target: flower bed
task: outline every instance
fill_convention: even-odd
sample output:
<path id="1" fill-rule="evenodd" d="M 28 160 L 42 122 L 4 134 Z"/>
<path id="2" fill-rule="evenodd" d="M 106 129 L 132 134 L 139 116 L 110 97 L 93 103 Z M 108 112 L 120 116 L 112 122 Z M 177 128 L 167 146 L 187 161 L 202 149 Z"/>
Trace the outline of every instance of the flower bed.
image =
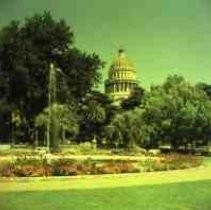
<path id="1" fill-rule="evenodd" d="M 170 154 L 172 155 L 168 155 L 162 156 L 156 159 L 153 159 L 149 157 L 143 160 L 105 160 L 107 161 L 99 160 L 93 160 L 89 158 L 85 160 L 78 160 L 65 158 L 53 159 L 48 159 L 46 156 L 38 158 L 26 157 L 18 158 L 12 161 L 6 161 L 0 165 L 0 176 L 9 177 L 27 177 L 50 176 L 71 176 L 75 175 L 98 174 L 109 174 L 128 173 L 132 173 L 154 171 L 161 171 L 168 170 L 183 169 L 200 166 L 202 163 L 202 159 L 201 157 L 186 155 Z"/>
<path id="2" fill-rule="evenodd" d="M 187 155 L 175 154 L 169 154 L 167 155 L 163 155 L 156 159 L 151 159 L 149 158 L 144 161 L 140 162 L 140 170 L 146 172 L 155 171 L 159 171 L 174 170 L 191 168 L 200 166 L 203 162 L 203 158 L 200 156 Z"/>

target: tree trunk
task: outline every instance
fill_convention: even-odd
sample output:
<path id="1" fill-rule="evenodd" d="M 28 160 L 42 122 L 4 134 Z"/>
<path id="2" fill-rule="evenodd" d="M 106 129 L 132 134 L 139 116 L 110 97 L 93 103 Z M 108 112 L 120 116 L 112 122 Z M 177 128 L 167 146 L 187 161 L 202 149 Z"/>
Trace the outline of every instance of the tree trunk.
<path id="1" fill-rule="evenodd" d="M 66 132 L 64 128 L 62 128 L 62 143 L 64 144 L 68 143 L 66 141 Z"/>

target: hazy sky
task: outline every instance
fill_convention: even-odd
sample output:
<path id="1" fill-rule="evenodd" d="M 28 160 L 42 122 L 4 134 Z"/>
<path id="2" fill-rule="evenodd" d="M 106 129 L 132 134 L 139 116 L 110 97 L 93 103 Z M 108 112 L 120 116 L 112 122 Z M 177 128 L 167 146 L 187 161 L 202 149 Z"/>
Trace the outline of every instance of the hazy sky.
<path id="1" fill-rule="evenodd" d="M 107 64 L 103 74 L 106 75 L 107 70 L 119 46 L 123 46 L 127 53 L 128 57 L 132 59 L 137 69 L 139 79 L 142 85 L 146 87 L 153 83 L 154 84 L 160 83 L 167 75 L 177 73 L 182 75 L 192 82 L 202 81 L 211 83 L 211 0 L 0 0 L 0 27 L 6 25 L 11 20 L 15 19 L 22 20 L 26 16 L 30 16 L 37 12 L 48 10 L 57 18 L 64 18 L 72 27 L 75 33 L 76 46 L 88 52 L 97 52 Z"/>

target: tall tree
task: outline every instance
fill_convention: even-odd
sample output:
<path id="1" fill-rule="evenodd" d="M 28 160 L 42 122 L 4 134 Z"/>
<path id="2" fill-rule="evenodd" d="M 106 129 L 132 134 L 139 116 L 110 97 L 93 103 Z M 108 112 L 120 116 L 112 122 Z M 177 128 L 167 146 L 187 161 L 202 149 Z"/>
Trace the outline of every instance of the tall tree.
<path id="1" fill-rule="evenodd" d="M 108 126 L 105 127 L 105 136 L 107 140 L 108 140 L 110 145 L 113 145 L 121 147 L 128 149 L 132 149 L 136 146 L 142 146 L 140 147 L 146 146 L 146 144 L 149 140 L 148 131 L 148 127 L 141 118 L 143 110 L 138 108 L 136 109 L 131 111 L 127 111 L 117 114 Z"/>
<path id="2" fill-rule="evenodd" d="M 14 21 L 0 31 L 0 81 L 2 81 L 0 86 L 1 100 L 5 100 L 10 106 L 12 110 L 19 110 L 25 116 L 27 123 L 26 131 L 33 125 L 35 116 L 43 110 L 47 106 L 48 102 L 47 94 L 48 90 L 49 63 L 53 63 L 56 67 L 61 69 L 63 73 L 58 73 L 57 101 L 63 103 L 70 101 L 77 101 L 91 90 L 92 86 L 97 84 L 100 80 L 100 73 L 99 71 L 103 64 L 96 54 L 89 54 L 79 51 L 74 45 L 74 38 L 72 29 L 62 20 L 56 21 L 48 11 L 42 14 L 37 14 L 30 18 L 26 19 L 23 24 Z"/>
<path id="3" fill-rule="evenodd" d="M 78 118 L 75 113 L 74 108 L 75 107 L 68 105 L 54 104 L 50 107 L 48 107 L 43 110 L 43 112 L 38 115 L 35 119 L 35 123 L 36 127 L 40 128 L 44 128 L 46 131 L 47 126 L 51 123 L 51 121 L 55 119 L 56 121 L 56 126 L 58 130 L 60 135 L 57 136 L 59 143 L 66 143 L 66 134 L 68 134 L 68 136 L 75 137 L 75 136 L 78 132 Z M 58 148 L 58 146 L 57 142 L 52 142 L 54 148 L 55 144 Z M 43 139 L 45 139 L 45 135 L 43 135 Z M 50 118 L 55 118 L 51 120 Z"/>
<path id="4" fill-rule="evenodd" d="M 80 128 L 79 138 L 89 140 L 93 139 L 93 136 L 97 137 L 99 141 L 101 134 L 101 133 L 103 126 L 107 125 L 112 119 L 117 111 L 116 107 L 112 105 L 112 102 L 107 95 L 102 93 L 98 91 L 92 91 L 88 94 L 86 94 L 86 96 L 81 100 L 78 112 L 82 113 L 80 123 L 81 130 Z"/>
<path id="5" fill-rule="evenodd" d="M 152 87 L 150 92 L 145 96 L 143 119 L 147 125 L 151 127 L 153 132 L 151 134 L 151 140 L 154 146 L 157 146 L 159 141 L 161 141 L 164 143 L 169 143 L 176 149 L 181 145 L 193 144 L 204 140 L 205 142 L 210 135 L 211 117 L 211 103 L 208 99 L 204 92 L 196 87 L 191 85 L 183 78 L 179 76 L 175 75 L 167 78 L 163 85 Z"/>

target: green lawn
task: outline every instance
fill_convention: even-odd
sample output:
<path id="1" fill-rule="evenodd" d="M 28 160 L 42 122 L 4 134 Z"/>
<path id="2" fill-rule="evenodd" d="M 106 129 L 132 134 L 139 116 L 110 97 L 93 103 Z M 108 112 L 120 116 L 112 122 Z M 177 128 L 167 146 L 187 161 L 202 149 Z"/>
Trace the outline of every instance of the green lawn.
<path id="1" fill-rule="evenodd" d="M 211 180 L 209 181 L 203 181 L 191 182 L 177 183 L 158 185 L 139 186 L 131 187 L 125 187 L 98 189 L 74 189 L 70 190 L 48 191 L 22 192 L 7 192 L 4 196 L 4 208 L 1 210 L 55 210 L 59 209 L 64 210 L 211 210 Z"/>
<path id="2" fill-rule="evenodd" d="M 31 179 L 8 180 L 0 179 L 0 210 L 88 210 L 211 210 L 211 160 L 210 158 L 205 161 L 205 166 L 186 170 L 147 173 L 126 175 L 109 176 L 84 176 L 75 178 L 43 179 L 45 180 L 33 178 Z"/>

